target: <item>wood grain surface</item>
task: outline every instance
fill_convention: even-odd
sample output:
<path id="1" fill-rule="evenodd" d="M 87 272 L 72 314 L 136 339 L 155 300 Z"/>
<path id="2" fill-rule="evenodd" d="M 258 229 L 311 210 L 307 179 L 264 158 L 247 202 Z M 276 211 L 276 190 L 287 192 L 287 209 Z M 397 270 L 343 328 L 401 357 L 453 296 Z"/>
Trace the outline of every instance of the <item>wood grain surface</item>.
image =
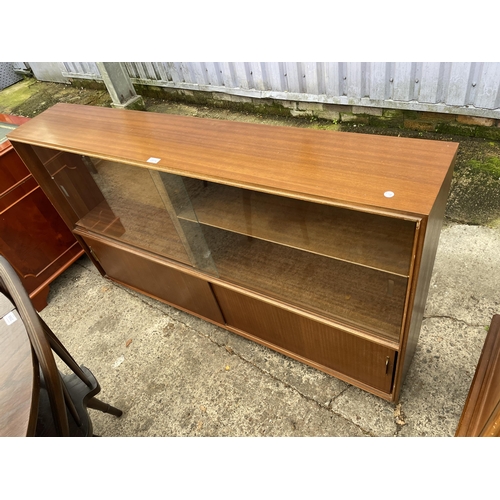
<path id="1" fill-rule="evenodd" d="M 391 349 L 368 341 L 335 328 L 326 326 L 275 306 L 218 285 L 212 286 L 228 325 L 253 335 L 258 338 L 338 372 L 386 393 L 391 392 L 396 352 Z"/>
<path id="2" fill-rule="evenodd" d="M 32 357 L 31 345 L 23 323 L 13 306 L 8 307 L 7 300 L 4 295 L 0 293 L 0 299 L 2 312 L 0 322 L 0 437 L 22 437 L 33 432 L 32 405 L 37 403 L 35 391 L 39 390 L 35 383 L 35 372 L 38 368 Z M 3 317 L 11 312 L 15 320 L 8 326 Z"/>
<path id="3" fill-rule="evenodd" d="M 93 255 L 105 269 L 107 276 L 131 286 L 168 303 L 178 305 L 186 310 L 192 311 L 201 316 L 220 324 L 225 322 L 213 295 L 209 284 L 204 280 L 182 272 L 133 250 L 124 250 L 121 245 L 115 245 L 101 238 L 82 233 L 82 237 L 91 250 Z"/>
<path id="4" fill-rule="evenodd" d="M 421 216 L 428 215 L 457 151 L 458 143 L 276 126 L 125 110 L 59 103 L 7 135 L 12 142 L 22 142 L 134 164 L 208 180 L 306 199 L 345 206 L 406 213 Z M 395 193 L 391 199 L 383 196 L 388 190 Z M 150 158 L 159 158 L 158 163 L 147 163 Z"/>
<path id="5" fill-rule="evenodd" d="M 495 315 L 492 319 L 471 385 L 459 424 L 456 431 L 456 436 L 463 437 L 500 437 L 500 315 Z"/>

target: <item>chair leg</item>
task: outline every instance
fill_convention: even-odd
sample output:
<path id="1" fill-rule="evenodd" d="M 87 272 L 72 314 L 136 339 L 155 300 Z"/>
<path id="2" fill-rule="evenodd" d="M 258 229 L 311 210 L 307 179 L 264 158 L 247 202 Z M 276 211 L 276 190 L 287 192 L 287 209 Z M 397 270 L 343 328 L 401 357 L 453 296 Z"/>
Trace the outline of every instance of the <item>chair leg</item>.
<path id="1" fill-rule="evenodd" d="M 120 417 L 123 413 L 122 411 L 108 404 L 101 401 L 94 397 L 93 397 L 87 401 L 87 407 L 90 408 L 95 409 L 102 412 L 114 415 Z"/>

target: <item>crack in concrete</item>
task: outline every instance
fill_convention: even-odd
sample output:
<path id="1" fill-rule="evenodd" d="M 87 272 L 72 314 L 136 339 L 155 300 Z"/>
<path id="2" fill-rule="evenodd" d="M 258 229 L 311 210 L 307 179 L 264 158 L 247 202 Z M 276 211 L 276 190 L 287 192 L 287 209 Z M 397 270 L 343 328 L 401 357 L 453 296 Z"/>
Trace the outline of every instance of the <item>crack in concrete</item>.
<path id="1" fill-rule="evenodd" d="M 302 398 L 317 405 L 320 408 L 327 411 L 333 415 L 344 420 L 357 427 L 360 431 L 369 436 L 374 437 L 372 433 L 366 430 L 358 424 L 336 412 L 330 407 L 332 401 L 349 389 L 349 386 L 343 390 L 336 396 L 330 400 L 327 404 L 323 404 L 308 395 L 301 392 L 298 388 L 287 382 L 281 379 L 272 373 L 264 369 L 231 348 L 231 352 L 227 350 L 227 344 L 221 344 L 209 336 L 193 329 L 197 334 L 206 338 L 220 348 L 224 348 L 230 355 L 235 355 L 244 362 L 252 366 L 270 378 L 282 384 L 287 388 L 295 392 Z"/>
<path id="2" fill-rule="evenodd" d="M 469 323 L 464 320 L 447 315 L 433 315 L 429 316 L 424 316 L 423 319 L 424 321 L 428 319 L 450 319 L 450 320 L 462 323 L 470 327 L 483 327 L 486 325 L 480 324 L 473 324 Z"/>

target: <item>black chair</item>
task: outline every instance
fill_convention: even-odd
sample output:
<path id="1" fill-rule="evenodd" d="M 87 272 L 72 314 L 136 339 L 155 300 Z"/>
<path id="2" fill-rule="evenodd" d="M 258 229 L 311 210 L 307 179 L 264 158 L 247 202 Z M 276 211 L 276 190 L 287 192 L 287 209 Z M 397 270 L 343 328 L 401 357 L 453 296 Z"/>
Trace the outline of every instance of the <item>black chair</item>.
<path id="1" fill-rule="evenodd" d="M 12 302 L 24 324 L 30 340 L 34 357 L 34 363 L 38 363 L 40 378 L 37 422 L 35 436 L 93 436 L 93 427 L 87 408 L 95 409 L 118 417 L 122 415 L 122 411 L 95 398 L 101 389 L 95 377 L 85 366 L 79 366 L 34 308 L 18 276 L 7 260 L 0 254 L 0 292 Z M 53 352 L 71 369 L 70 375 L 59 372 Z"/>

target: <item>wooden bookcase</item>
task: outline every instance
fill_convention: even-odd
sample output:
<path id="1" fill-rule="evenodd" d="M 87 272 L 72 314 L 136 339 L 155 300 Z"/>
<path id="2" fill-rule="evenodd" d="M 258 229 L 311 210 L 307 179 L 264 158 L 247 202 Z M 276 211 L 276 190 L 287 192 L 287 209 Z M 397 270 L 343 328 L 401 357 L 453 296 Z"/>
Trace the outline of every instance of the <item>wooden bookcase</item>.
<path id="1" fill-rule="evenodd" d="M 10 140 L 57 210 L 104 276 L 196 315 L 310 365 L 390 401 L 397 400 L 417 342 L 458 144 L 454 143 L 262 125 L 74 105 L 58 104 L 10 134 Z"/>
<path id="2" fill-rule="evenodd" d="M 40 311 L 46 306 L 50 283 L 74 262 L 83 255 L 84 251 L 80 245 L 45 195 L 6 137 L 7 133 L 29 120 L 29 118 L 0 114 L 0 252 L 16 270 L 35 308 Z"/>

